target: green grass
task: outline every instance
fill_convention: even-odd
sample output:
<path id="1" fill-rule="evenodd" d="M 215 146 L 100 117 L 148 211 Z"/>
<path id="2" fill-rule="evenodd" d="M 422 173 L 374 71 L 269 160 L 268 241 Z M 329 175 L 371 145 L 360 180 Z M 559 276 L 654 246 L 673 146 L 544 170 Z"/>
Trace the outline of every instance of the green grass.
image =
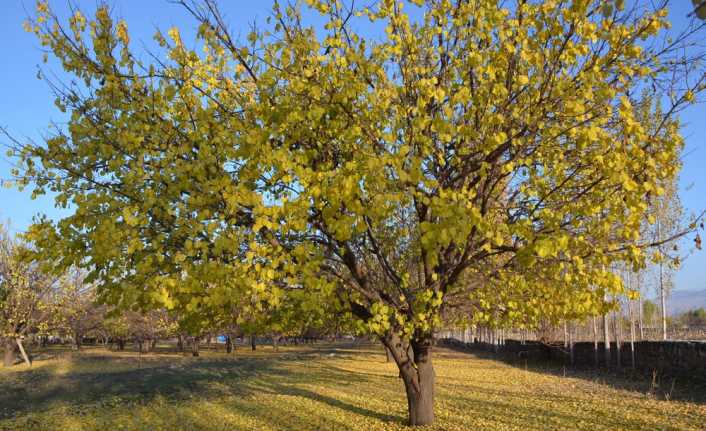
<path id="1" fill-rule="evenodd" d="M 132 352 L 111 352 L 97 348 L 38 362 L 29 370 L 24 364 L 0 371 L 0 430 L 57 429 L 65 430 L 104 429 L 302 430 L 325 429 L 397 430 L 405 428 L 406 404 L 402 385 L 394 365 L 386 362 L 379 347 L 349 348 L 327 345 L 314 348 L 286 348 L 276 354 L 267 346 L 256 352 L 238 351 L 236 358 L 209 351 L 199 358 L 166 353 L 139 356 Z M 432 429 L 446 430 L 489 429 L 507 430 L 585 429 L 589 430 L 644 429 L 703 430 L 706 423 L 706 405 L 700 392 L 683 392 L 677 383 L 671 396 L 683 399 L 669 401 L 648 392 L 649 381 L 630 382 L 611 376 L 596 377 L 586 374 L 562 375 L 562 370 L 518 367 L 492 360 L 446 350 L 437 350 L 435 360 L 437 379 L 437 423 Z"/>

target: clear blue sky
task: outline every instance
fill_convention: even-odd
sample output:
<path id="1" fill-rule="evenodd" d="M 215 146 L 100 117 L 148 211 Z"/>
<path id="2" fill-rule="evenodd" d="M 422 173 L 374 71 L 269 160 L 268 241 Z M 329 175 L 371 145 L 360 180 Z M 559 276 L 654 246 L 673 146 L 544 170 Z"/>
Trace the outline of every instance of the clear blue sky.
<path id="1" fill-rule="evenodd" d="M 0 0 L 0 51 L 4 63 L 0 70 L 0 124 L 17 137 L 39 139 L 51 120 L 62 121 L 62 114 L 53 106 L 53 99 L 45 83 L 36 78 L 37 65 L 41 63 L 42 53 L 33 35 L 25 33 L 21 24 L 34 7 L 34 0 Z M 688 214 L 706 209 L 706 104 L 692 106 L 682 117 L 684 127 L 683 131 L 687 143 L 680 186 L 680 196 Z M 164 29 L 177 26 L 184 31 L 185 36 L 193 32 L 195 23 L 180 7 L 170 4 L 165 0 L 110 0 L 114 12 L 128 22 L 132 40 L 152 46 L 151 37 L 157 27 Z M 21 192 L 3 187 L 0 191 L 0 220 L 10 220 L 12 229 L 17 233 L 26 229 L 35 214 L 42 213 L 54 218 L 61 217 L 62 211 L 54 208 L 53 198 L 46 196 L 31 200 L 28 191 Z M 246 34 L 252 21 L 263 23 L 270 10 L 270 0 L 223 0 L 222 4 L 229 23 L 236 33 Z M 676 278 L 676 290 L 706 290 L 706 250 L 690 256 L 684 263 Z M 673 0 L 672 20 L 675 28 L 684 25 L 691 1 Z M 93 11 L 98 0 L 70 0 L 86 11 Z M 67 0 L 52 0 L 51 5 L 61 16 L 66 16 Z M 10 166 L 4 156 L 0 161 L 0 178 L 9 179 Z M 60 73 L 60 68 L 51 62 L 42 68 Z"/>

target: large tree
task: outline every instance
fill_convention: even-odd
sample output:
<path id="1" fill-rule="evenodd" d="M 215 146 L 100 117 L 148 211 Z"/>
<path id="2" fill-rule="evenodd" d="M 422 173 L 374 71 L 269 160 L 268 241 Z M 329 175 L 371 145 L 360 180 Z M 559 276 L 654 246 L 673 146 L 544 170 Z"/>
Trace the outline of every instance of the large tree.
<path id="1" fill-rule="evenodd" d="M 126 22 L 115 22 L 103 5 L 91 21 L 77 11 L 65 26 L 42 1 L 28 26 L 75 80 L 70 84 L 53 83 L 60 109 L 70 111 L 70 120 L 43 143 L 30 143 L 19 150 L 25 162 L 21 175 L 36 186 L 35 192 L 56 191 L 58 204 L 75 208 L 75 213 L 55 223 L 42 220 L 29 233 L 39 247 L 71 265 L 83 265 L 100 284 L 104 300 L 196 310 L 205 303 L 226 302 L 233 296 L 277 303 L 288 288 L 316 289 L 331 294 L 357 321 L 357 329 L 377 335 L 393 355 L 406 389 L 410 425 L 433 422 L 432 340 L 435 327 L 450 308 L 463 306 L 477 322 L 538 322 L 541 316 L 580 316 L 602 310 L 605 297 L 622 292 L 621 280 L 609 271 L 616 260 L 640 266 L 644 259 L 640 225 L 647 211 L 646 196 L 662 194 L 660 184 L 677 174 L 682 145 L 677 114 L 704 89 L 704 72 L 695 67 L 695 25 L 666 39 L 666 1 L 615 1 L 381 0 L 366 9 L 332 0 L 306 2 L 326 21 L 323 29 L 307 26 L 300 8 L 274 6 L 271 24 L 240 42 L 229 30 L 214 1 L 180 2 L 199 21 L 200 50 L 189 50 L 176 27 L 155 37 L 164 50 L 141 59 L 133 53 Z M 381 34 L 356 33 L 360 20 L 369 20 Z M 649 112 L 649 127 L 640 120 Z"/>

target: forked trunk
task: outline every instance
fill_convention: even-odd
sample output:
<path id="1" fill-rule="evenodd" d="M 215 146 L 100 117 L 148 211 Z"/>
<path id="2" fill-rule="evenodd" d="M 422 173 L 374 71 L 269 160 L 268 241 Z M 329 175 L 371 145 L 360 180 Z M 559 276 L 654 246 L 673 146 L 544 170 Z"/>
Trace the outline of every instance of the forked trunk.
<path id="1" fill-rule="evenodd" d="M 409 422 L 411 426 L 428 425 L 434 423 L 434 373 L 431 356 L 431 349 L 430 347 L 425 355 L 426 359 L 420 362 L 416 362 L 417 366 L 417 371 L 416 369 L 418 388 L 405 379 L 405 387 L 407 395 L 408 404 Z"/>
<path id="2" fill-rule="evenodd" d="M 415 340 L 411 343 L 411 349 L 407 349 L 403 342 L 395 335 L 389 335 L 382 341 L 389 349 L 399 369 L 400 375 L 404 382 L 408 405 L 409 426 L 416 426 L 428 425 L 434 423 L 434 384 L 435 376 L 432 361 L 432 354 L 431 339 Z"/>

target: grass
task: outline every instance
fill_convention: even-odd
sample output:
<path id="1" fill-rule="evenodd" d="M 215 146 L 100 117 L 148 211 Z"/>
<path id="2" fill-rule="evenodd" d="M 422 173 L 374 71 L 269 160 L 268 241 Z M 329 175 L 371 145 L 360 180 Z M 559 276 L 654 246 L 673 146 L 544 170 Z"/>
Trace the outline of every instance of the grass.
<path id="1" fill-rule="evenodd" d="M 386 362 L 382 349 L 372 346 L 358 348 L 330 345 L 313 348 L 286 348 L 275 354 L 267 346 L 256 352 L 239 350 L 235 358 L 216 352 L 207 352 L 198 359 L 172 353 L 138 355 L 133 352 L 112 352 L 97 348 L 38 362 L 30 369 L 22 364 L 0 371 L 0 430 L 56 429 L 67 430 L 129 429 L 134 430 L 299 430 L 320 429 L 405 430 L 406 406 L 403 388 L 394 365 Z M 681 400 L 667 400 L 648 392 L 649 381 L 630 382 L 615 377 L 573 373 L 564 377 L 561 368 L 526 368 L 449 350 L 437 350 L 435 360 L 437 379 L 437 422 L 432 429 L 445 430 L 481 429 L 486 430 L 607 429 L 701 430 L 706 425 L 706 406 L 703 402 L 703 393 L 679 393 Z"/>

